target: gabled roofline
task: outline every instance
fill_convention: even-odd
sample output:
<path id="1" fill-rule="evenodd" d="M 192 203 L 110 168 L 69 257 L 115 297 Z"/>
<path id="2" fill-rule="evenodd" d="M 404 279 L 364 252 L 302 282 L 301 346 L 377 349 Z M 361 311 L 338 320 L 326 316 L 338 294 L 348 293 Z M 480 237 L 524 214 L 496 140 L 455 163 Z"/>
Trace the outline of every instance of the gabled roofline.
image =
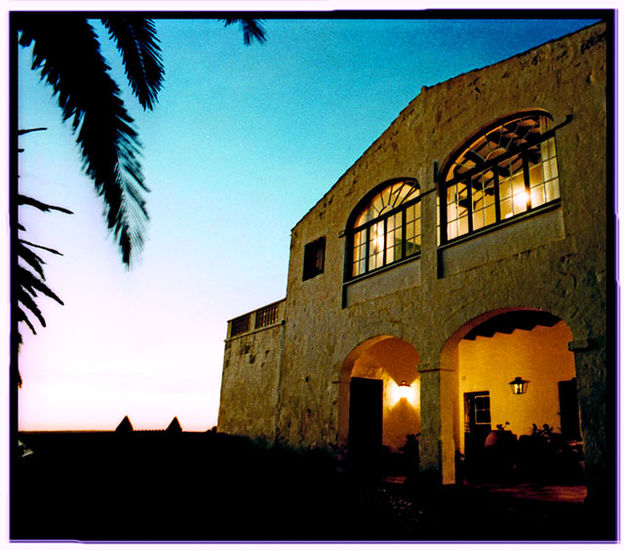
<path id="1" fill-rule="evenodd" d="M 371 144 L 339 177 L 335 182 L 311 208 L 300 219 L 291 229 L 291 233 L 295 230 L 314 209 L 327 197 L 346 175 L 359 161 L 366 154 L 377 144 L 386 133 L 404 114 L 423 93 L 467 75 L 474 74 L 489 68 L 529 54 L 546 46 L 566 39 L 571 36 L 581 33 L 593 27 L 607 24 L 607 20 L 603 19 L 595 23 L 590 24 L 575 31 L 557 38 L 552 39 L 539 45 L 494 63 L 470 70 L 430 86 L 423 85 L 419 94 L 410 101 L 399 113 L 395 118 Z M 613 13 L 613 10 L 603 10 L 609 12 Z"/>

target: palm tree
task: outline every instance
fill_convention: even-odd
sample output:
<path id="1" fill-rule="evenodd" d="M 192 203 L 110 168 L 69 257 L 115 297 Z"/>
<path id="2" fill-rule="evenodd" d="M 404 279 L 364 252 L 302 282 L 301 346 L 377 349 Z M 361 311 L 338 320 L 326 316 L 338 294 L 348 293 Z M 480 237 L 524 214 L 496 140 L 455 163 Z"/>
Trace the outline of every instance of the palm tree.
<path id="1" fill-rule="evenodd" d="M 144 195 L 148 191 L 139 160 L 140 144 L 133 120 L 124 106 L 119 87 L 109 73 L 110 68 L 101 53 L 98 35 L 84 15 L 66 12 L 48 13 L 34 13 L 21 12 L 12 15 L 19 45 L 33 48 L 32 69 L 40 71 L 41 79 L 51 85 L 62 112 L 64 121 L 70 121 L 78 144 L 84 171 L 94 183 L 96 193 L 102 197 L 107 228 L 113 235 L 125 266 L 129 268 L 135 255 L 143 247 L 143 228 L 149 218 Z M 164 81 L 164 70 L 154 21 L 129 12 L 110 15 L 100 19 L 120 54 L 132 92 L 144 110 L 153 110 Z M 17 305 L 16 318 L 35 332 L 33 322 L 28 318 L 27 311 L 34 315 L 44 327 L 45 321 L 34 300 L 38 291 L 62 304 L 61 300 L 45 283 L 42 258 L 33 251 L 33 247 L 59 255 L 58 251 L 17 238 L 16 251 L 18 260 L 16 270 L 17 287 L 14 291 L 14 301 Z M 261 24 L 253 19 L 222 19 L 226 26 L 236 23 L 241 25 L 245 45 L 255 40 L 263 43 L 265 36 Z M 48 205 L 18 194 L 15 189 L 18 204 L 33 206 L 44 211 L 69 211 L 60 207 Z M 26 229 L 18 224 L 13 226 L 14 236 Z M 28 132 L 20 129 L 18 135 Z M 22 339 L 17 331 L 18 343 Z"/>

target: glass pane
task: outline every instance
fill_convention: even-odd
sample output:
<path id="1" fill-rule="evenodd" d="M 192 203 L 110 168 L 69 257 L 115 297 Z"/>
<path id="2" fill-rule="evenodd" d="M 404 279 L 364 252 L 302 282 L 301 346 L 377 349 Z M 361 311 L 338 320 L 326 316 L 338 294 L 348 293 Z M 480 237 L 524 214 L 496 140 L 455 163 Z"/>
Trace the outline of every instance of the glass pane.
<path id="1" fill-rule="evenodd" d="M 402 243 L 401 239 L 402 229 L 402 211 L 392 216 L 390 216 L 387 221 L 387 240 L 386 263 L 387 264 L 400 260 L 402 257 Z"/>
<path id="2" fill-rule="evenodd" d="M 540 185 L 531 189 L 531 204 L 532 208 L 534 208 L 542 205 L 545 203 L 544 190 L 544 185 Z"/>
<path id="3" fill-rule="evenodd" d="M 509 178 L 505 178 L 501 177 L 499 181 L 499 194 L 501 201 L 510 197 L 511 197 L 511 182 Z"/>
<path id="4" fill-rule="evenodd" d="M 458 232 L 457 221 L 449 221 L 447 224 L 447 237 L 449 240 L 454 238 L 458 236 Z"/>
<path id="5" fill-rule="evenodd" d="M 419 190 L 415 182 L 397 182 L 386 187 L 371 199 L 367 206 L 366 205 L 356 219 L 353 227 L 358 227 L 401 205 L 404 202 L 418 197 Z"/>
<path id="6" fill-rule="evenodd" d="M 543 164 L 535 164 L 530 169 L 530 183 L 532 187 L 539 185 L 544 182 L 543 173 Z M 546 178 L 549 179 L 551 178 Z"/>
<path id="7" fill-rule="evenodd" d="M 394 215 L 387 218 L 387 229 L 388 233 L 394 231 L 395 227 L 395 223 L 397 220 L 397 215 Z M 399 226 L 400 224 L 400 219 L 399 221 Z"/>
<path id="8" fill-rule="evenodd" d="M 476 230 L 495 222 L 495 214 L 494 205 L 495 199 L 494 192 L 494 174 L 490 169 L 473 178 L 472 204 L 473 206 L 473 230 Z M 494 215 L 492 218 L 492 212 Z"/>
<path id="9" fill-rule="evenodd" d="M 478 409 L 474 412 L 476 412 L 476 417 L 475 419 L 477 424 L 489 424 L 491 420 L 490 419 L 490 411 L 488 410 L 478 410 Z"/>
<path id="10" fill-rule="evenodd" d="M 503 219 L 510 218 L 513 214 L 512 203 L 511 199 L 504 199 L 506 200 L 501 200 L 500 209 L 501 215 L 501 219 Z"/>
<path id="11" fill-rule="evenodd" d="M 513 193 L 514 196 L 520 193 L 525 191 L 525 186 L 524 175 L 522 170 L 515 172 L 513 176 L 511 181 Z"/>
<path id="12" fill-rule="evenodd" d="M 468 233 L 469 226 L 468 225 L 468 216 L 467 215 L 463 216 L 459 219 L 459 235 L 463 235 Z"/>
<path id="13" fill-rule="evenodd" d="M 383 261 L 385 244 L 384 223 L 383 221 L 375 224 L 370 227 L 370 236 L 369 259 L 369 271 L 377 268 L 383 266 Z"/>
<path id="14" fill-rule="evenodd" d="M 448 223 L 447 234 L 449 239 L 467 233 L 468 229 L 468 220 L 467 216 L 468 210 L 468 195 L 466 183 L 460 182 L 447 188 L 447 225 Z"/>
<path id="15" fill-rule="evenodd" d="M 408 241 L 414 238 L 415 234 L 415 224 L 414 222 L 410 222 L 406 224 L 405 233 L 406 238 Z"/>
<path id="16" fill-rule="evenodd" d="M 473 213 L 473 230 L 476 230 L 481 228 L 485 226 L 486 225 L 485 221 L 484 212 L 483 208 L 478 210 Z"/>
<path id="17" fill-rule="evenodd" d="M 545 187 L 546 197 L 546 203 L 556 199 L 560 197 L 559 184 L 558 178 L 545 183 Z"/>
<path id="18" fill-rule="evenodd" d="M 420 237 L 422 233 L 421 230 L 421 221 L 419 217 L 415 222 L 415 234 L 418 239 L 419 244 L 420 242 Z"/>
<path id="19" fill-rule="evenodd" d="M 408 223 L 414 220 L 415 216 L 415 205 L 411 205 L 413 206 L 408 207 L 405 212 L 405 219 L 406 223 Z M 416 204 L 420 205 L 420 202 Z"/>
<path id="20" fill-rule="evenodd" d="M 354 234 L 353 263 L 352 276 L 360 275 L 364 273 L 366 264 L 365 260 L 366 248 L 366 230 L 362 230 Z"/>

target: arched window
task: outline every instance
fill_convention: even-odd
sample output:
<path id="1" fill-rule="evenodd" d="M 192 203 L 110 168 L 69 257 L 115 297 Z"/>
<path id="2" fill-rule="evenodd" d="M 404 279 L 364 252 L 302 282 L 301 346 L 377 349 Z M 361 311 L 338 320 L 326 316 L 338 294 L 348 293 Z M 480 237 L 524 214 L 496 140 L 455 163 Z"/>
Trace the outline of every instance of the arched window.
<path id="1" fill-rule="evenodd" d="M 441 172 L 439 180 L 440 200 L 439 218 L 441 244 L 472 233 L 559 200 L 559 185 L 554 132 L 551 128 L 551 117 L 542 110 L 510 116 L 497 121 L 471 139 L 451 157 Z"/>
<path id="2" fill-rule="evenodd" d="M 421 215 L 419 187 L 415 180 L 402 180 L 385 185 L 380 191 L 375 190 L 364 199 L 351 215 L 348 227 L 348 248 L 346 277 L 350 279 L 420 253 L 421 237 Z"/>

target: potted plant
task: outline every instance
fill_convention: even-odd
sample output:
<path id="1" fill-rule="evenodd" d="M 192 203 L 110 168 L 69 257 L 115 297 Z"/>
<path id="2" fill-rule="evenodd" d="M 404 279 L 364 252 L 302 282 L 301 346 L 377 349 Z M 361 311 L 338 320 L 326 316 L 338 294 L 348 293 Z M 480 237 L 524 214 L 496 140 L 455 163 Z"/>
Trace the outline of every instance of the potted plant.
<path id="1" fill-rule="evenodd" d="M 518 437 L 510 431 L 506 431 L 506 427 L 510 424 L 507 420 L 504 424 L 496 424 L 496 430 L 491 431 L 485 439 L 485 448 L 502 448 L 513 447 Z"/>
<path id="2" fill-rule="evenodd" d="M 510 423 L 506 420 L 505 424 L 498 424 L 495 430 L 491 431 L 486 438 L 484 446 L 484 456 L 488 472 L 490 477 L 498 478 L 501 481 L 507 481 L 514 475 L 515 455 L 517 436 L 512 432 L 505 429 Z"/>

